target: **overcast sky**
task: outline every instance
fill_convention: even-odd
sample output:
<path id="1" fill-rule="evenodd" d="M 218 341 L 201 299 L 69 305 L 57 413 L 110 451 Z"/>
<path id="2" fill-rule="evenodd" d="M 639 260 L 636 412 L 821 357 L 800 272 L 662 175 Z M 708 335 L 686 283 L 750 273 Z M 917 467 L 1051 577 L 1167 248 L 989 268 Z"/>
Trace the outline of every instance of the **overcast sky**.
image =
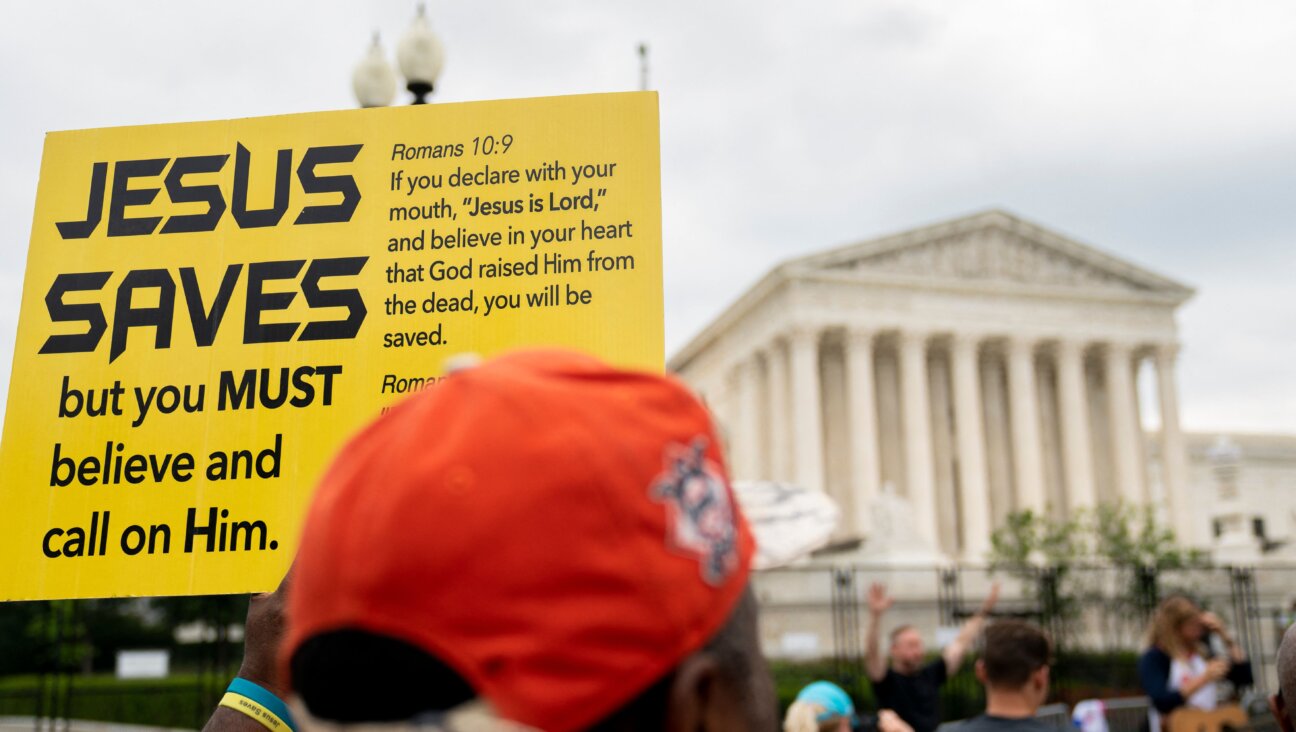
<path id="1" fill-rule="evenodd" d="M 429 4 L 430 17 L 448 52 L 436 100 L 455 101 L 637 89 L 639 41 L 651 46 L 651 87 L 660 90 L 667 347 L 671 353 L 774 264 L 787 258 L 996 206 L 1196 287 L 1198 296 L 1181 310 L 1182 355 L 1179 376 L 1184 425 L 1196 430 L 1296 431 L 1296 151 L 1296 5 L 1286 0 L 920 0 L 817 2 L 552 2 L 443 0 Z M 0 392 L 6 394 L 44 132 L 56 130 L 351 108 L 350 73 L 379 29 L 390 52 L 414 13 L 414 3 L 341 1 L 64 2 L 11 3 L 0 29 Z"/>

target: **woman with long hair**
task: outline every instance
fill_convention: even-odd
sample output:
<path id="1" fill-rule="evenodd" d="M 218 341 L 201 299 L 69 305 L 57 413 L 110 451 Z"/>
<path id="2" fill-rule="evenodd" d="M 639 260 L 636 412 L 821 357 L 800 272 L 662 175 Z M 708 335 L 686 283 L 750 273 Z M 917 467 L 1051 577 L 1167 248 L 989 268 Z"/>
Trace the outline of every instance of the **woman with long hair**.
<path id="1" fill-rule="evenodd" d="M 1226 678 L 1236 686 L 1245 686 L 1253 683 L 1251 668 L 1244 651 L 1236 642 L 1215 614 L 1203 611 L 1188 597 L 1176 596 L 1162 601 L 1154 613 L 1147 632 L 1146 647 L 1138 662 L 1138 672 L 1142 686 L 1150 698 L 1149 720 L 1151 732 L 1162 732 L 1162 721 L 1165 715 L 1184 707 L 1212 710 L 1217 706 L 1216 682 Z M 1225 653 L 1211 657 L 1205 643 L 1209 633 L 1222 640 Z"/>

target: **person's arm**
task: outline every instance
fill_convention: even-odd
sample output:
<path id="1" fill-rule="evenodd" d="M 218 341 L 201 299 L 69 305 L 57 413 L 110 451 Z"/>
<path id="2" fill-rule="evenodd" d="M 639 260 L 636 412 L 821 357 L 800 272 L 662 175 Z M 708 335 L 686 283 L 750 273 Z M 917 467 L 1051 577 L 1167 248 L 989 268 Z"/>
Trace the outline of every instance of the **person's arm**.
<path id="1" fill-rule="evenodd" d="M 1208 612 L 1201 615 L 1201 623 L 1208 631 L 1217 635 L 1225 645 L 1228 655 L 1233 664 L 1242 664 L 1247 662 L 1245 651 L 1233 638 L 1219 617 L 1213 613 Z"/>
<path id="2" fill-rule="evenodd" d="M 1216 659 L 1209 662 L 1204 672 L 1183 682 L 1178 690 L 1169 689 L 1169 679 L 1171 664 L 1171 658 L 1158 648 L 1150 648 L 1139 658 L 1138 670 L 1141 683 L 1156 709 L 1164 715 L 1186 704 L 1186 700 L 1206 685 L 1224 678 L 1229 669 L 1229 662 L 1224 659 Z"/>
<path id="3" fill-rule="evenodd" d="M 1253 672 L 1245 651 L 1235 640 L 1224 625 L 1221 619 L 1213 613 L 1203 613 L 1201 620 L 1203 625 L 1211 632 L 1217 635 L 1224 644 L 1230 664 L 1225 678 L 1236 687 L 1249 686 L 1254 684 Z"/>
<path id="4" fill-rule="evenodd" d="M 283 614 L 284 593 L 290 584 L 291 568 L 275 592 L 256 595 L 251 598 L 245 627 L 245 653 L 237 677 L 259 685 L 286 703 L 289 694 L 279 677 L 276 657 L 284 629 Z M 262 723 L 242 712 L 225 706 L 218 706 L 204 727 L 202 732 L 267 732 Z"/>
<path id="5" fill-rule="evenodd" d="M 1150 699 L 1152 704 L 1160 713 L 1165 714 L 1184 705 L 1185 697 L 1183 693 L 1169 688 L 1169 679 L 1171 660 L 1168 655 L 1156 648 L 1150 648 L 1139 657 L 1137 664 L 1138 675 L 1144 691 Z"/>
<path id="6" fill-rule="evenodd" d="M 911 726 L 896 714 L 893 710 L 887 709 L 880 709 L 878 715 L 877 730 L 880 732 L 914 732 Z"/>
<path id="7" fill-rule="evenodd" d="M 887 595 L 885 586 L 879 583 L 873 583 L 870 587 L 868 596 L 869 622 L 866 637 L 865 659 L 866 671 L 869 678 L 873 683 L 878 683 L 885 677 L 887 668 L 886 659 L 881 652 L 880 645 L 881 621 L 884 614 L 894 604 L 894 599 Z"/>
<path id="8" fill-rule="evenodd" d="M 996 605 L 1001 585 L 996 581 L 992 585 L 989 593 L 979 610 L 965 622 L 955 639 L 943 649 L 942 654 L 945 664 L 947 676 L 952 676 L 956 674 L 962 663 L 965 654 L 982 630 L 986 618 Z"/>
<path id="9" fill-rule="evenodd" d="M 1186 699 L 1192 696 L 1205 685 L 1224 679 L 1229 672 L 1231 665 L 1227 659 L 1213 659 L 1207 663 L 1207 669 L 1201 674 L 1191 678 L 1181 684 L 1180 692 Z"/>

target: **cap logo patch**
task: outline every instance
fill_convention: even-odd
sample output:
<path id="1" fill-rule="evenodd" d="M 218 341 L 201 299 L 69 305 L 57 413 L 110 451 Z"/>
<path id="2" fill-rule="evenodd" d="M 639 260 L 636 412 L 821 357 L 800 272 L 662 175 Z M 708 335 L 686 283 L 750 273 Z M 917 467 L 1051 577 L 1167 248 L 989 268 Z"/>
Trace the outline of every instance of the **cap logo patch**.
<path id="1" fill-rule="evenodd" d="M 729 491 L 718 467 L 705 457 L 707 440 L 700 436 L 689 446 L 674 444 L 667 446 L 665 457 L 665 471 L 654 480 L 650 493 L 653 499 L 665 503 L 668 511 L 668 543 L 676 549 L 698 559 L 703 580 L 713 586 L 722 584 L 738 567 L 737 530 Z"/>

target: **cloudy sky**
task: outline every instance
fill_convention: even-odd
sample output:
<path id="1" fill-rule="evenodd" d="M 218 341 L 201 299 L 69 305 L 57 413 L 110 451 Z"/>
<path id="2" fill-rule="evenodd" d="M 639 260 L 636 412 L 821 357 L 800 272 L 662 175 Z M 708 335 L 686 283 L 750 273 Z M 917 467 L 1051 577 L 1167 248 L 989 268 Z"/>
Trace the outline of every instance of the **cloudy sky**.
<path id="1" fill-rule="evenodd" d="M 1184 425 L 1194 430 L 1296 431 L 1296 133 L 1296 6 L 1285 0 L 866 0 L 807 3 L 766 2 L 438 0 L 428 9 L 449 57 L 436 99 L 454 101 L 637 89 L 639 41 L 651 46 L 651 86 L 661 93 L 667 344 L 672 352 L 775 263 L 787 258 L 991 207 L 1000 207 L 1194 286 L 1199 293 L 1180 313 L 1184 348 L 1179 374 Z M 0 31 L 0 393 L 6 393 L 44 132 L 55 130 L 351 108 L 350 73 L 378 29 L 390 50 L 415 10 L 406 0 L 354 1 L 95 2 L 66 0 L 12 4 Z"/>

